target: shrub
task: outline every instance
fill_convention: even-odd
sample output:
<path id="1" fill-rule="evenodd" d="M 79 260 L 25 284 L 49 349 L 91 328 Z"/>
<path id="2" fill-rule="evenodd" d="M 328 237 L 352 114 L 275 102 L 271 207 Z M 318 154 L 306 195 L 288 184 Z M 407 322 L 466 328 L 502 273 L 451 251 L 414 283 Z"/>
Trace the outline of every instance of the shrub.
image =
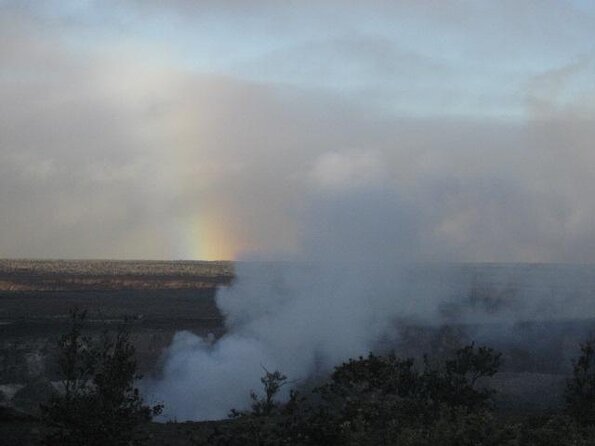
<path id="1" fill-rule="evenodd" d="M 268 416 L 273 414 L 279 409 L 280 403 L 274 399 L 281 388 L 287 384 L 287 377 L 277 370 L 271 373 L 267 369 L 263 367 L 265 374 L 260 380 L 263 386 L 264 392 L 264 397 L 259 397 L 257 393 L 253 391 L 249 394 L 252 401 L 250 412 L 243 412 L 232 409 L 230 413 L 230 417 L 233 418 L 250 415 L 255 416 Z"/>
<path id="2" fill-rule="evenodd" d="M 48 446 L 59 446 L 79 445 L 98 446 L 111 445 L 115 446 L 139 443 L 139 427 L 161 411 L 161 406 L 150 407 L 145 405 L 135 385 L 136 380 L 141 378 L 136 372 L 135 348 L 130 342 L 128 327 L 123 325 L 116 333 L 106 332 L 97 340 L 83 334 L 83 325 L 86 314 L 73 309 L 71 313 L 71 326 L 69 332 L 60 338 L 58 345 L 60 354 L 59 364 L 63 377 L 63 392 L 51 398 L 47 405 L 42 406 L 42 418 L 49 431 L 43 443 Z"/>
<path id="3" fill-rule="evenodd" d="M 449 444 L 455 444 L 463 438 L 481 438 L 483 442 L 467 444 L 494 445 L 491 425 L 481 425 L 491 394 L 488 390 L 474 387 L 481 377 L 493 375 L 497 370 L 501 356 L 490 349 L 472 345 L 457 351 L 452 359 L 433 365 L 426 357 L 419 368 L 413 359 L 401 359 L 393 354 L 383 356 L 371 354 L 366 358 L 353 359 L 335 368 L 327 383 L 315 389 L 312 398 L 308 399 L 295 392 L 291 392 L 289 402 L 280 405 L 274 397 L 287 380 L 280 372 L 267 372 L 261 380 L 266 394 L 262 399 L 252 393 L 252 409 L 244 412 L 232 411 L 233 420 L 217 428 L 204 444 L 221 445 L 354 445 L 431 444 L 422 439 L 434 439 L 443 434 L 452 440 Z M 447 429 L 449 421 L 454 423 L 452 432 Z"/>
<path id="4" fill-rule="evenodd" d="M 392 354 L 383 357 L 371 354 L 367 357 L 349 361 L 336 368 L 329 382 L 317 390 L 321 395 L 323 401 L 318 417 L 323 423 L 307 423 L 311 426 L 324 425 L 324 430 L 311 433 L 320 443 L 387 444 L 405 427 L 425 426 L 435 421 L 445 409 L 459 409 L 465 412 L 487 409 L 492 392 L 487 389 L 477 389 L 476 385 L 480 378 L 497 373 L 501 355 L 486 347 L 475 348 L 473 344 L 456 351 L 453 358 L 435 365 L 425 356 L 422 367 L 417 368 L 414 359 L 401 359 Z"/>
<path id="5" fill-rule="evenodd" d="M 203 446 L 242 446 L 246 445 L 277 446 L 296 443 L 290 442 L 292 430 L 287 422 L 291 419 L 288 415 L 292 407 L 298 404 L 298 394 L 290 391 L 290 399 L 288 403 L 282 405 L 276 398 L 281 388 L 287 384 L 287 377 L 278 371 L 270 372 L 265 368 L 265 375 L 260 379 L 263 386 L 264 396 L 259 396 L 254 390 L 250 394 L 252 402 L 250 410 L 242 411 L 232 409 L 229 416 L 232 420 L 217 427 L 205 438 L 192 438 L 193 444 Z"/>
<path id="6" fill-rule="evenodd" d="M 460 407 L 454 408 L 443 407 L 435 421 L 420 426 L 404 428 L 397 436 L 392 444 L 402 446 L 519 446 L 528 444 L 518 442 L 518 426 L 500 424 L 491 412 L 483 410 L 470 412 Z"/>
<path id="7" fill-rule="evenodd" d="M 566 407 L 567 413 L 582 424 L 595 425 L 595 353 L 592 340 L 581 345 L 581 353 L 577 360 L 573 361 L 573 376 L 568 380 L 565 393 Z"/>

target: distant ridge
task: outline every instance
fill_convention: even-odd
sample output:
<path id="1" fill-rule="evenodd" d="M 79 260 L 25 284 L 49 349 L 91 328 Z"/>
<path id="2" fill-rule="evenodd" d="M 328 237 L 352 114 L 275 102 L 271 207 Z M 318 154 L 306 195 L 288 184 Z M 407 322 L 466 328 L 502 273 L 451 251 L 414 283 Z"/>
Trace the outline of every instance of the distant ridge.
<path id="1" fill-rule="evenodd" d="M 168 261 L 150 260 L 146 261 L 122 260 L 66 260 L 2 259 L 0 263 L 0 291 L 114 290 L 119 289 L 198 289 L 230 284 L 234 274 L 232 261 Z"/>

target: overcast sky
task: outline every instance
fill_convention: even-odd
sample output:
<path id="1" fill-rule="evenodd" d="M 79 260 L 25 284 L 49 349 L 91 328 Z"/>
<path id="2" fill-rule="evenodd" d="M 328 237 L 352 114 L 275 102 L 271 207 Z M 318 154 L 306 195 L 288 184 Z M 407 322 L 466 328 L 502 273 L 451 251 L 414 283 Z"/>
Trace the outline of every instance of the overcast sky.
<path id="1" fill-rule="evenodd" d="M 382 251 L 411 260 L 595 262 L 595 3 L 587 0 L 442 0 L 296 1 L 0 0 L 0 257 L 194 259 L 243 258 L 293 258 L 328 252 L 330 258 L 373 256 Z"/>

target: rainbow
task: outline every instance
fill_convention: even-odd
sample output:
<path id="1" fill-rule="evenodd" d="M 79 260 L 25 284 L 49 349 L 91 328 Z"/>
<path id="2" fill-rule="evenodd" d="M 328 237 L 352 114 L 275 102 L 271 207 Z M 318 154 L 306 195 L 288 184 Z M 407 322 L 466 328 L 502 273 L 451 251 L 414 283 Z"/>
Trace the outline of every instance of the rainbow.
<path id="1" fill-rule="evenodd" d="M 225 222 L 226 219 L 219 215 L 200 213 L 179 221 L 175 233 L 171 234 L 170 240 L 174 253 L 175 258 L 179 259 L 196 260 L 233 260 L 237 258 L 239 254 L 246 249 L 242 242 L 233 236 L 233 232 Z"/>

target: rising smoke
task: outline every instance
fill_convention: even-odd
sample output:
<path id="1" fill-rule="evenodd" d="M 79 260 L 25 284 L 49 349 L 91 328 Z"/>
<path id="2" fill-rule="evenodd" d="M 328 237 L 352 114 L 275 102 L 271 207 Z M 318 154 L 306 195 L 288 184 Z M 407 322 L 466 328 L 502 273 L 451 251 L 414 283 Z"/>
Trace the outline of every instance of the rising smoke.
<path id="1" fill-rule="evenodd" d="M 428 316 L 423 305 L 432 301 L 426 297 L 432 292 L 425 290 L 426 299 L 419 301 L 419 293 L 400 288 L 406 282 L 400 279 L 404 262 L 411 261 L 414 244 L 405 240 L 414 236 L 408 208 L 394 194 L 381 189 L 362 187 L 347 194 L 333 194 L 311 208 L 312 216 L 304 238 L 304 258 L 294 262 L 238 262 L 236 266 L 236 280 L 231 288 L 218 290 L 217 304 L 225 319 L 227 334 L 214 343 L 187 332 L 178 333 L 167 355 L 161 380 L 152 384 L 149 391 L 153 397 L 164 401 L 168 408 L 166 416 L 182 419 L 212 419 L 224 417 L 231 408 L 246 408 L 250 389 L 256 389 L 264 368 L 271 370 L 278 369 L 298 381 L 327 370 L 342 360 L 370 351 L 381 338 L 394 337 L 398 318 Z"/>
<path id="2" fill-rule="evenodd" d="M 236 266 L 236 280 L 232 287 L 218 290 L 216 302 L 225 319 L 226 334 L 218 340 L 204 339 L 186 331 L 176 335 L 165 359 L 161 378 L 150 383 L 147 394 L 166 404 L 165 417 L 187 420 L 224 418 L 231 408 L 244 409 L 249 405 L 249 391 L 259 389 L 263 369 L 279 370 L 298 383 L 328 371 L 342 361 L 384 346 L 397 344 L 402 326 L 415 325 L 435 328 L 444 324 L 468 324 L 471 338 L 501 344 L 506 337 L 512 339 L 520 333 L 514 323 L 519 321 L 588 316 L 583 311 L 590 307 L 589 276 L 586 269 L 580 277 L 556 267 L 518 265 L 507 267 L 420 263 L 418 228 L 422 227 L 414 207 L 400 199 L 396 193 L 367 185 L 354 186 L 344 193 L 332 192 L 312 206 L 308 226 L 304 228 L 303 257 L 293 262 L 240 261 Z M 571 281 L 577 278 L 583 289 Z"/>

